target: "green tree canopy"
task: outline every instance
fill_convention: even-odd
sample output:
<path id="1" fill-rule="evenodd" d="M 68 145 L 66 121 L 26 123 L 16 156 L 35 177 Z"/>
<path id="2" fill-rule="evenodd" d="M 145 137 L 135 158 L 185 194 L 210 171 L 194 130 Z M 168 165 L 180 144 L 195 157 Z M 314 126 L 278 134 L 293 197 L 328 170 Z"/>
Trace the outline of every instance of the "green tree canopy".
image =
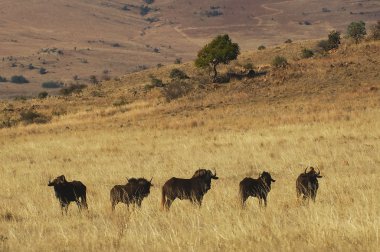
<path id="1" fill-rule="evenodd" d="M 208 44 L 207 44 L 198 52 L 198 56 L 195 62 L 196 67 L 204 68 L 207 67 L 212 67 L 214 73 L 213 80 L 215 81 L 218 73 L 216 67 L 220 64 L 228 64 L 230 61 L 235 60 L 240 53 L 240 49 L 238 43 L 233 43 L 228 35 L 224 34 L 225 35 L 220 35 L 215 38 Z"/>
<path id="2" fill-rule="evenodd" d="M 352 22 L 347 28 L 347 33 L 348 37 L 353 38 L 355 41 L 355 43 L 359 43 L 360 40 L 363 39 L 366 34 L 365 22 L 361 21 L 357 22 Z"/>

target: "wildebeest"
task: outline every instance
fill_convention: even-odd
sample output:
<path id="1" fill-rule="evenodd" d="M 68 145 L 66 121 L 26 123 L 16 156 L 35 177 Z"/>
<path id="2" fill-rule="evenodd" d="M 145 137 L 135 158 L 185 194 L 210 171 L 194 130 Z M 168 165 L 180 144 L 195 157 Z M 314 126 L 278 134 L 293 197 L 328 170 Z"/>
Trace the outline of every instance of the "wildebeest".
<path id="1" fill-rule="evenodd" d="M 54 188 L 55 194 L 59 201 L 63 214 L 63 208 L 67 214 L 68 206 L 72 200 L 77 203 L 79 210 L 83 209 L 83 208 L 87 209 L 88 207 L 86 199 L 86 187 L 83 183 L 79 181 L 75 181 L 69 182 L 66 179 L 64 175 L 56 177 L 53 181 L 49 181 L 48 186 L 53 186 Z"/>
<path id="2" fill-rule="evenodd" d="M 177 178 L 173 177 L 164 184 L 162 188 L 162 207 L 165 209 L 169 209 L 173 201 L 177 198 L 182 199 L 180 200 L 187 199 L 193 203 L 201 206 L 202 201 L 204 196 L 211 187 L 211 179 L 218 179 L 215 170 L 214 175 L 210 170 L 202 169 L 198 169 L 194 174 L 191 179 L 187 179 Z"/>
<path id="3" fill-rule="evenodd" d="M 110 194 L 110 198 L 112 206 L 112 210 L 114 210 L 116 205 L 120 202 L 124 203 L 128 206 L 131 204 L 135 204 L 139 207 L 141 207 L 142 200 L 149 195 L 150 191 L 150 187 L 153 186 L 152 179 L 149 181 L 144 178 L 129 178 L 127 184 L 123 185 L 116 185 L 111 189 Z"/>
<path id="4" fill-rule="evenodd" d="M 268 194 L 271 189 L 271 182 L 275 182 L 275 181 L 271 176 L 269 172 L 264 171 L 264 172 L 259 175 L 259 178 L 255 179 L 248 177 L 245 178 L 240 182 L 239 187 L 240 198 L 242 206 L 243 208 L 245 205 L 245 203 L 249 196 L 256 197 L 259 199 L 259 204 L 261 205 L 262 204 L 262 200 L 264 200 L 264 205 L 267 206 L 267 198 Z"/>
<path id="5" fill-rule="evenodd" d="M 299 198 L 302 194 L 304 200 L 310 198 L 315 202 L 316 197 L 319 186 L 318 182 L 318 178 L 322 178 L 321 174 L 320 176 L 320 171 L 316 172 L 314 168 L 310 166 L 310 170 L 307 172 L 308 168 L 305 169 L 304 173 L 300 174 L 297 179 L 296 182 L 296 186 L 297 198 Z"/>

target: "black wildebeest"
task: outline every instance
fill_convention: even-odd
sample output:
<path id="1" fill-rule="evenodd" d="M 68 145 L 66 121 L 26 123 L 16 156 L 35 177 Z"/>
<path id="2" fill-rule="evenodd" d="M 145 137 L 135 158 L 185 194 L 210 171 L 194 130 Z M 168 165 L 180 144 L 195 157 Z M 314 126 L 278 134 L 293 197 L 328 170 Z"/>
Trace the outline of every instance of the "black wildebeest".
<path id="1" fill-rule="evenodd" d="M 68 206 L 72 200 L 77 203 L 79 210 L 83 209 L 87 209 L 88 207 L 86 199 L 86 187 L 83 183 L 79 181 L 75 181 L 69 182 L 66 179 L 64 175 L 62 175 L 52 180 L 54 181 L 49 181 L 48 186 L 53 186 L 54 188 L 55 194 L 59 201 L 63 214 L 63 208 L 67 214 Z"/>
<path id="2" fill-rule="evenodd" d="M 271 189 L 271 182 L 275 182 L 275 181 L 268 172 L 264 171 L 264 172 L 260 174 L 258 179 L 255 179 L 248 177 L 245 178 L 240 182 L 239 187 L 240 198 L 241 202 L 243 208 L 245 204 L 245 203 L 249 196 L 256 197 L 259 199 L 259 204 L 261 205 L 262 204 L 262 200 L 264 200 L 264 203 L 266 207 L 267 205 L 267 198 L 268 194 Z"/>
<path id="3" fill-rule="evenodd" d="M 116 205 L 120 202 L 124 203 L 128 206 L 131 204 L 135 204 L 139 207 L 141 207 L 142 200 L 149 195 L 150 191 L 150 187 L 153 186 L 152 179 L 149 181 L 144 178 L 129 178 L 127 184 L 123 185 L 116 185 L 111 189 L 110 194 L 110 198 L 112 206 L 112 210 L 114 210 Z"/>
<path id="4" fill-rule="evenodd" d="M 316 172 L 314 168 L 310 166 L 310 170 L 307 172 L 308 168 L 305 169 L 304 173 L 300 174 L 297 179 L 296 182 L 296 186 L 297 198 L 299 198 L 302 194 L 304 200 L 310 198 L 315 202 L 316 197 L 319 186 L 318 182 L 318 178 L 322 178 L 321 174 L 320 176 L 320 171 Z"/>
<path id="5" fill-rule="evenodd" d="M 168 210 L 175 199 L 178 198 L 182 200 L 185 199 L 189 199 L 191 202 L 201 206 L 202 201 L 203 197 L 206 193 L 211 187 L 211 179 L 219 179 L 216 175 L 216 170 L 213 174 L 210 170 L 202 169 L 198 169 L 190 179 L 175 178 L 175 176 L 167 181 L 162 188 L 162 207 Z"/>

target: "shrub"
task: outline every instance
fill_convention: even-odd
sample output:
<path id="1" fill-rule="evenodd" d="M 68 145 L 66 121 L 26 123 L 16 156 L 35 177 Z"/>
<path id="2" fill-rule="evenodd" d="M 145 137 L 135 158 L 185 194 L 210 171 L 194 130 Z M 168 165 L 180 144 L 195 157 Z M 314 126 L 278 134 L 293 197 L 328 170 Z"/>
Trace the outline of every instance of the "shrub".
<path id="1" fill-rule="evenodd" d="M 334 30 L 330 32 L 328 36 L 328 40 L 325 40 L 319 41 L 318 46 L 319 47 L 326 52 L 339 47 L 340 42 L 341 38 L 340 36 L 340 32 Z"/>
<path id="2" fill-rule="evenodd" d="M 0 76 L 0 82 L 7 82 L 7 79 L 4 77 Z"/>
<path id="3" fill-rule="evenodd" d="M 174 64 L 181 64 L 182 62 L 182 58 L 176 58 L 174 62 Z"/>
<path id="4" fill-rule="evenodd" d="M 160 68 L 164 66 L 162 63 L 159 63 L 155 66 L 158 68 Z"/>
<path id="5" fill-rule="evenodd" d="M 44 91 L 42 93 L 41 91 L 38 95 L 39 100 L 40 99 L 44 99 L 47 98 L 48 94 L 48 92 Z"/>
<path id="6" fill-rule="evenodd" d="M 163 93 L 167 101 L 170 101 L 181 97 L 185 95 L 191 91 L 192 90 L 192 86 L 188 83 L 179 81 L 180 82 L 173 82 L 169 84 L 163 89 Z"/>
<path id="7" fill-rule="evenodd" d="M 330 45 L 331 50 L 332 49 L 334 49 L 338 48 L 341 42 L 340 43 L 341 37 L 339 36 L 341 36 L 340 32 L 334 30 L 330 32 L 328 36 L 328 41 Z"/>
<path id="8" fill-rule="evenodd" d="M 314 54 L 312 50 L 304 48 L 301 53 L 302 54 L 301 57 L 304 58 L 309 58 L 313 57 Z"/>
<path id="9" fill-rule="evenodd" d="M 36 68 L 32 65 L 34 64 L 29 64 L 28 67 L 28 69 L 32 70 Z"/>
<path id="10" fill-rule="evenodd" d="M 131 10 L 129 5 L 127 4 L 125 4 L 122 8 L 122 10 L 126 11 L 130 11 Z"/>
<path id="11" fill-rule="evenodd" d="M 375 24 L 370 27 L 370 31 L 369 38 L 375 40 L 380 40 L 380 20 Z"/>
<path id="12" fill-rule="evenodd" d="M 263 50 L 267 48 L 263 45 L 260 45 L 258 48 L 258 50 Z"/>
<path id="13" fill-rule="evenodd" d="M 47 73 L 47 70 L 45 68 L 41 67 L 39 70 L 39 73 L 42 75 Z"/>
<path id="14" fill-rule="evenodd" d="M 59 91 L 60 93 L 60 94 L 64 95 L 68 96 L 66 95 L 71 95 L 73 93 L 78 93 L 82 92 L 83 89 L 87 87 L 87 85 L 83 84 L 72 84 L 67 87 L 63 88 Z"/>
<path id="15" fill-rule="evenodd" d="M 292 43 L 292 40 L 291 39 L 287 39 L 287 41 L 286 39 L 284 43 Z"/>
<path id="16" fill-rule="evenodd" d="M 27 111 L 22 111 L 20 114 L 20 121 L 24 122 L 25 124 L 38 123 L 47 123 L 52 119 L 40 113 L 36 112 L 32 110 L 25 110 Z"/>
<path id="17" fill-rule="evenodd" d="M 287 66 L 288 64 L 287 59 L 285 57 L 281 56 L 276 56 L 272 61 L 272 66 L 273 66 L 277 68 L 283 68 Z"/>
<path id="18" fill-rule="evenodd" d="M 49 81 L 42 83 L 41 87 L 42 86 L 44 88 L 52 89 L 56 88 L 60 88 L 64 85 L 63 84 L 62 82 L 54 81 Z"/>
<path id="19" fill-rule="evenodd" d="M 354 39 L 354 40 L 356 44 L 360 42 L 360 40 L 362 40 L 366 34 L 365 22 L 361 21 L 357 22 L 352 22 L 347 28 L 347 33 L 348 37 Z"/>
<path id="20" fill-rule="evenodd" d="M 128 100 L 127 102 L 126 98 L 120 98 L 116 99 L 113 103 L 113 106 L 118 107 L 118 106 L 122 106 L 128 104 Z"/>
<path id="21" fill-rule="evenodd" d="M 162 80 L 154 77 L 151 77 L 151 85 L 154 87 L 163 87 L 164 85 Z"/>
<path id="22" fill-rule="evenodd" d="M 249 63 L 244 64 L 243 68 L 244 67 L 246 69 L 250 69 L 250 70 L 254 68 L 253 64 L 249 62 Z"/>
<path id="23" fill-rule="evenodd" d="M 20 84 L 29 83 L 29 82 L 25 77 L 21 75 L 17 76 L 16 75 L 11 77 L 11 82 L 13 83 Z"/>
<path id="24" fill-rule="evenodd" d="M 189 79 L 189 78 L 185 72 L 179 69 L 175 68 L 171 70 L 170 74 L 170 78 L 175 79 Z"/>
<path id="25" fill-rule="evenodd" d="M 99 82 L 96 76 L 95 75 L 91 75 L 89 79 L 90 81 L 90 83 L 94 84 L 98 84 Z"/>
<path id="26" fill-rule="evenodd" d="M 140 8 L 140 15 L 143 16 L 147 15 L 151 10 L 151 9 L 150 7 L 145 5 L 141 5 Z"/>
<path id="27" fill-rule="evenodd" d="M 145 0 L 143 1 L 147 4 L 151 4 L 154 3 L 154 0 Z"/>

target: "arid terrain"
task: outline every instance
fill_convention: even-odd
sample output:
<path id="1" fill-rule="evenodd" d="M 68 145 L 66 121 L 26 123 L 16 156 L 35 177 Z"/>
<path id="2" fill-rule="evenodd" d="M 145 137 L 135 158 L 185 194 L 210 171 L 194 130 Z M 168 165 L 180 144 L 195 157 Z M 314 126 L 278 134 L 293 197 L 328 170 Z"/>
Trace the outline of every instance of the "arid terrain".
<path id="1" fill-rule="evenodd" d="M 91 86 L 76 94 L 55 97 L 8 100 L 0 101 L 0 172 L 2 180 L 0 187 L 0 250 L 8 251 L 232 251 L 375 251 L 379 248 L 380 208 L 379 190 L 380 169 L 380 43 L 371 41 L 354 44 L 344 40 L 338 49 L 306 59 L 299 57 L 302 48 L 315 48 L 317 41 L 310 40 L 269 47 L 265 50 L 243 52 L 236 61 L 220 69 L 221 74 L 231 71 L 241 72 L 248 64 L 252 64 L 257 76 L 234 79 L 224 84 L 212 84 L 207 72 L 195 68 L 193 62 L 165 66 L 137 72 Z M 212 189 L 206 194 L 201 209 L 186 201 L 176 200 L 169 212 L 161 211 L 161 186 L 171 177 L 189 177 L 200 167 L 215 168 L 220 179 L 212 182 Z M 68 216 L 62 215 L 52 188 L 47 186 L 48 180 L 62 174 L 69 180 L 80 180 L 87 186 L 89 211 L 80 214 L 74 204 L 70 204 Z M 125 183 L 126 177 L 153 177 L 154 186 L 140 209 L 118 205 L 112 213 L 109 192 L 113 185 Z M 256 177 L 264 170 L 269 171 L 276 180 L 269 195 L 267 208 L 259 208 L 257 199 L 249 199 L 247 209 L 241 209 L 238 203 L 238 184 L 246 176 Z M 322 176 L 316 203 L 304 204 L 296 200 L 295 181 L 298 175 L 309 165 L 319 167 Z M 277 54 L 288 58 L 288 67 L 277 69 L 271 66 L 271 61 Z M 176 67 L 187 73 L 189 78 L 181 81 L 170 79 L 169 74 Z M 155 79 L 162 80 L 163 85 L 153 85 Z M 28 110 L 36 114 L 25 114 Z"/>
<path id="2" fill-rule="evenodd" d="M 104 1 L 66 0 L 54 1 L 34 0 L 1 0 L 0 7 L 0 75 L 9 80 L 13 75 L 22 75 L 30 81 L 26 84 L 13 84 L 9 82 L 0 82 L 0 98 L 23 96 L 34 96 L 43 90 L 41 83 L 48 81 L 62 82 L 63 84 L 78 83 L 89 84 L 95 80 L 112 79 L 128 73 L 154 67 L 158 64 L 168 65 L 179 59 L 184 62 L 194 59 L 198 50 L 216 34 L 227 33 L 240 44 L 243 51 L 256 49 L 259 45 L 272 46 L 282 43 L 286 40 L 307 40 L 325 37 L 328 32 L 333 29 L 344 31 L 351 21 L 362 20 L 369 24 L 374 22 L 380 18 L 380 2 L 375 0 L 357 1 L 330 0 L 312 1 L 295 0 L 291 1 L 273 0 L 266 1 L 228 0 L 205 1 L 193 0 L 187 2 L 170 0 L 158 1 L 148 4 L 141 0 L 133 0 L 126 2 L 111 0 Z M 57 89 L 48 89 L 48 93 L 57 93 Z M 43 74 L 39 73 L 43 67 Z"/>

